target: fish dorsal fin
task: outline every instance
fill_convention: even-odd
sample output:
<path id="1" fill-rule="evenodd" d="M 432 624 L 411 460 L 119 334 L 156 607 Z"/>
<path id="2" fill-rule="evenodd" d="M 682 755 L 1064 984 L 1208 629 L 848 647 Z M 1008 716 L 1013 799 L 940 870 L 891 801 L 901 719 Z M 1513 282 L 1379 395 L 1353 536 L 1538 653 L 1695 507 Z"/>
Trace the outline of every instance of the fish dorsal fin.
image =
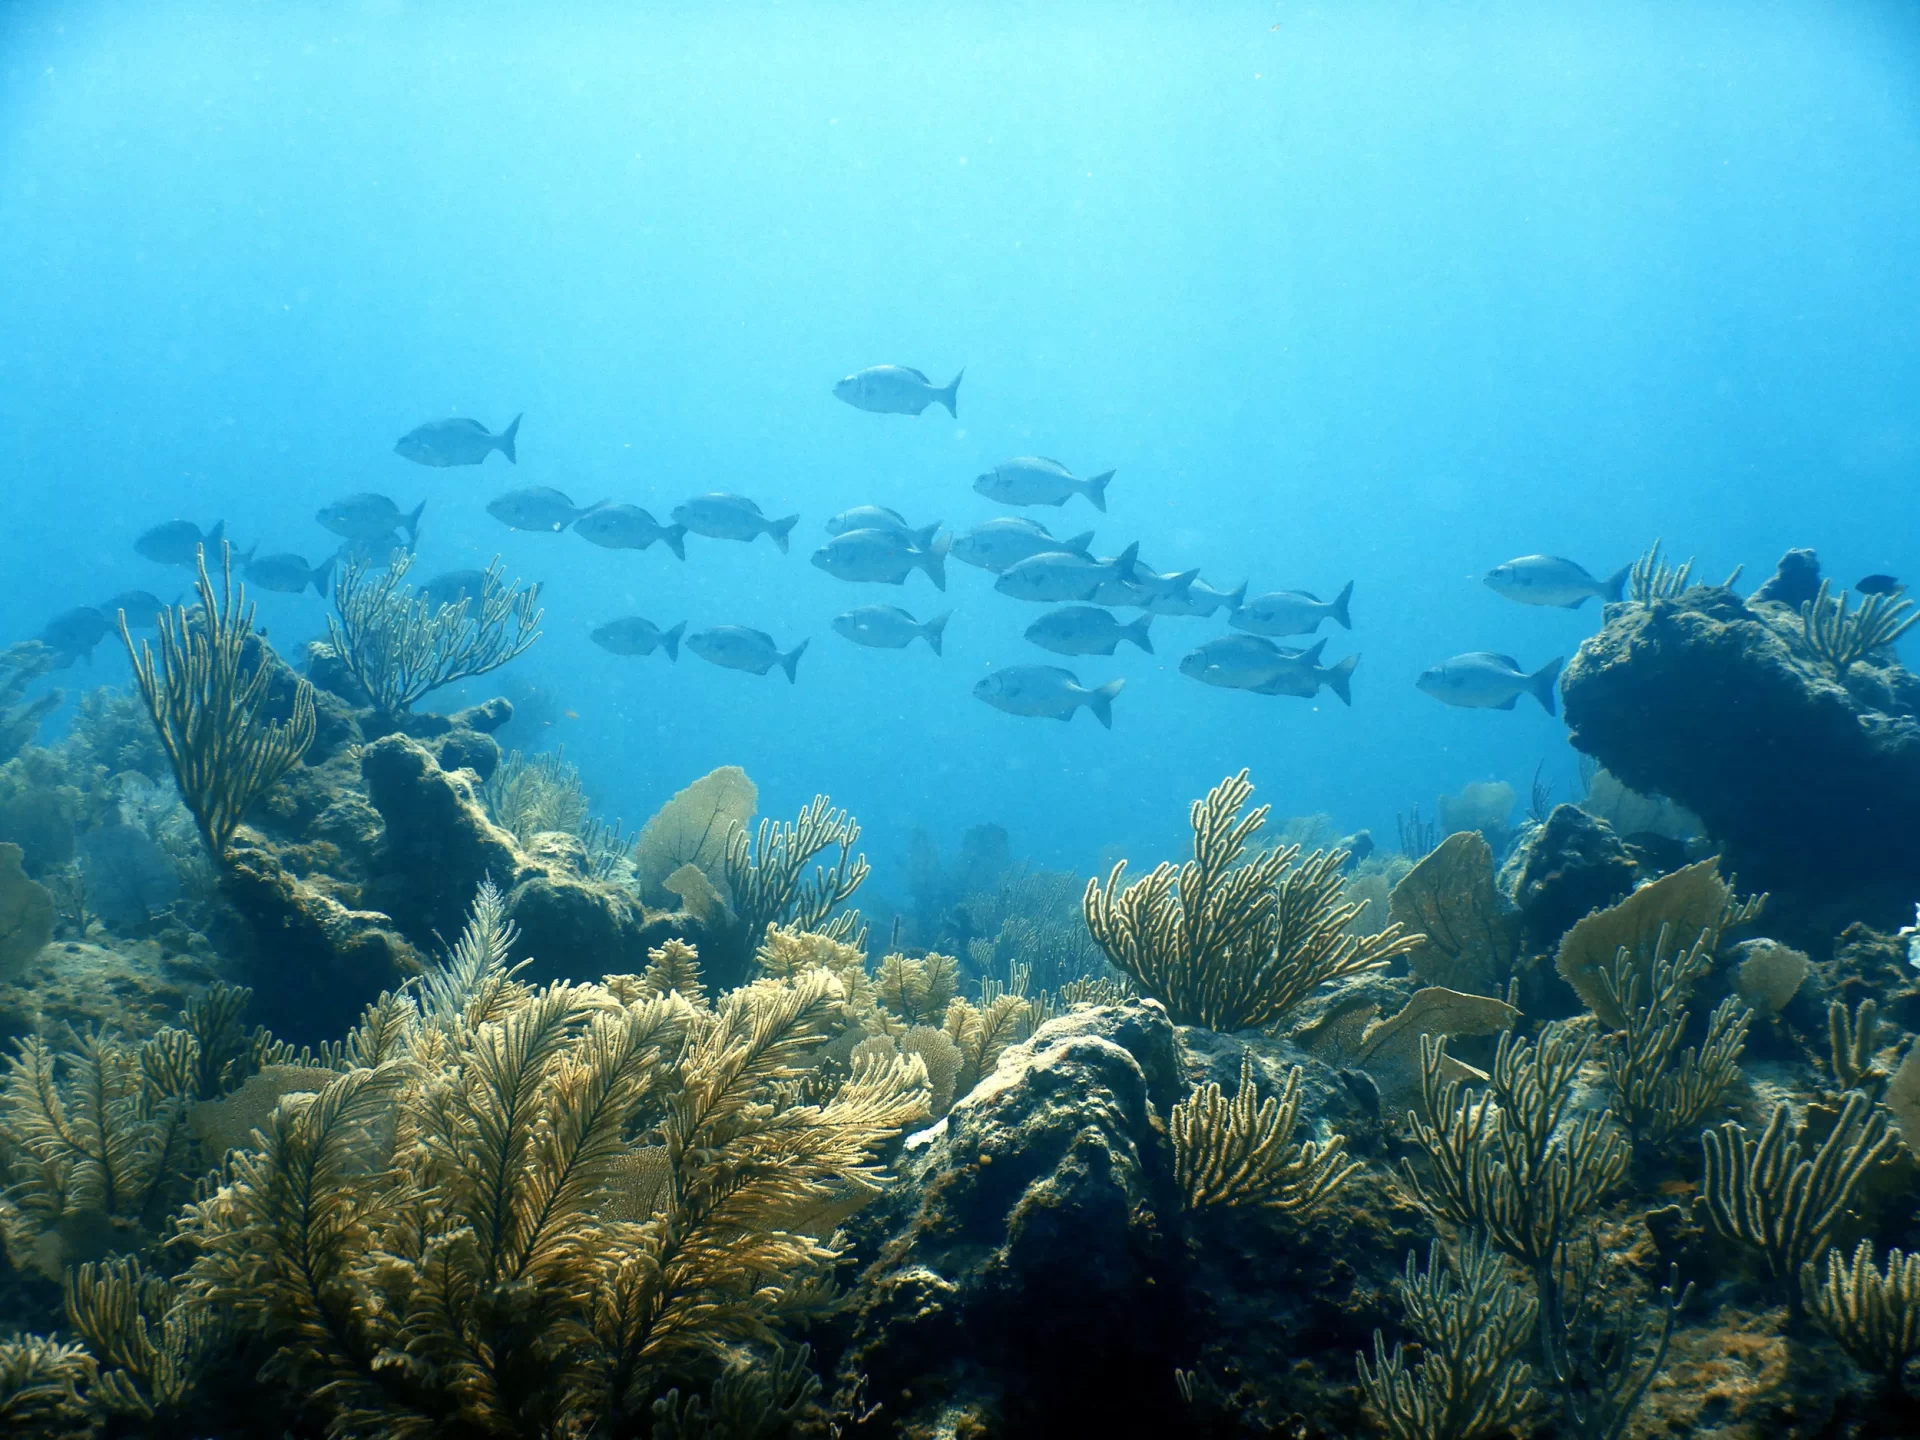
<path id="1" fill-rule="evenodd" d="M 931 384 L 929 377 L 923 372 L 913 367 L 907 366 L 901 366 L 900 369 L 913 376 L 924 384 Z"/>
<path id="2" fill-rule="evenodd" d="M 1515 657 L 1497 652 L 1486 652 L 1472 652 L 1463 658 L 1495 661 L 1517 672 L 1521 669 L 1519 662 Z"/>
<path id="3" fill-rule="evenodd" d="M 484 425 L 475 419 L 462 417 L 454 420 L 450 423 L 462 426 L 481 434 L 488 434 Z"/>
<path id="4" fill-rule="evenodd" d="M 1554 563 L 1566 566 L 1584 577 L 1592 578 L 1585 568 L 1578 563 L 1562 556 L 1549 556 Z"/>
<path id="5" fill-rule="evenodd" d="M 1316 604 L 1320 604 L 1325 603 L 1314 593 L 1303 589 L 1281 592 L 1287 594 L 1302 597 Z"/>

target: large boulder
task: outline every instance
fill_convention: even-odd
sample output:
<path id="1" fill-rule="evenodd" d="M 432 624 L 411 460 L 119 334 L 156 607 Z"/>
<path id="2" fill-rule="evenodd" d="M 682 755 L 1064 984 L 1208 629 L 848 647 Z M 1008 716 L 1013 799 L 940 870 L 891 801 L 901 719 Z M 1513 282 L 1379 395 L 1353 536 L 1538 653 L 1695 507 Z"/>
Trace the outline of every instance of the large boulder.
<path id="1" fill-rule="evenodd" d="M 1886 652 L 1863 659 L 1838 678 L 1808 648 L 1796 609 L 1758 596 L 1743 601 L 1728 588 L 1701 586 L 1669 600 L 1608 606 L 1603 630 L 1583 644 L 1564 674 L 1563 695 L 1573 743 L 1634 789 L 1668 796 L 1699 815 L 1744 889 L 1772 891 L 1771 919 L 1794 927 L 1804 942 L 1821 943 L 1851 918 L 1890 928 L 1908 918 L 1920 876 L 1920 682 Z M 1805 557 L 1795 557 L 1789 580 L 1772 591 L 1800 595 L 1808 585 Z"/>
<path id="2" fill-rule="evenodd" d="M 1155 1001 L 1071 1012 L 1003 1056 L 997 1070 L 935 1126 L 908 1140 L 900 1186 L 863 1221 L 871 1263 L 854 1293 L 852 1331 L 838 1364 L 842 1385 L 879 1408 L 851 1433 L 919 1437 L 1193 1433 L 1209 1409 L 1280 1423 L 1302 1415 L 1325 1433 L 1352 1433 L 1359 1425 L 1352 1356 L 1374 1327 L 1398 1318 L 1390 1283 L 1424 1224 L 1372 1174 L 1357 1174 L 1323 1215 L 1304 1224 L 1265 1211 L 1187 1211 L 1175 1182 L 1165 1117 L 1196 1081 L 1223 1077 L 1230 1094 L 1250 1044 L 1261 1091 L 1277 1089 L 1289 1060 L 1307 1070 L 1298 1139 L 1325 1128 L 1328 1110 L 1348 1103 L 1334 1073 L 1274 1042 L 1178 1031 Z M 1185 1399 L 1176 1370 L 1190 1376 Z"/>

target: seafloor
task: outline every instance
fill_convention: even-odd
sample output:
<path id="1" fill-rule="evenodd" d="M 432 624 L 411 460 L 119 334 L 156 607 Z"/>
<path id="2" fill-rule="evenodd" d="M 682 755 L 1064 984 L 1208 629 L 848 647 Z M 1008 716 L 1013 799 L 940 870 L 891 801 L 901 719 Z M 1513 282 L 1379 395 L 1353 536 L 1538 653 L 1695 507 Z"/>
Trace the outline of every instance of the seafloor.
<path id="1" fill-rule="evenodd" d="M 1403 820 L 1397 846 L 1267 814 L 1243 774 L 1194 805 L 1192 855 L 1085 880 L 1016 864 L 992 826 L 947 858 L 916 839 L 909 904 L 874 899 L 855 822 L 822 798 L 796 818 L 760 817 L 752 780 L 727 768 L 690 784 L 633 836 L 595 818 L 564 759 L 521 756 L 506 700 L 439 714 L 394 675 L 448 650 L 420 606 L 372 604 L 334 645 L 277 657 L 217 580 L 165 621 L 136 689 L 86 695 L 65 738 L 38 744 L 49 655 L 25 645 L 0 658 L 0 1019 L 11 1055 L 0 1111 L 0 1432 L 8 1436 L 1506 1436 L 1882 1436 L 1920 1433 L 1904 1370 L 1920 1347 L 1920 1065 L 1914 905 L 1920 894 L 1920 686 L 1884 644 L 1901 602 L 1837 611 L 1806 552 L 1746 597 L 1648 562 L 1564 675 L 1565 714 L 1590 779 L 1571 803 L 1482 784 Z M 509 621 L 511 597 L 480 597 L 463 643 Z"/>

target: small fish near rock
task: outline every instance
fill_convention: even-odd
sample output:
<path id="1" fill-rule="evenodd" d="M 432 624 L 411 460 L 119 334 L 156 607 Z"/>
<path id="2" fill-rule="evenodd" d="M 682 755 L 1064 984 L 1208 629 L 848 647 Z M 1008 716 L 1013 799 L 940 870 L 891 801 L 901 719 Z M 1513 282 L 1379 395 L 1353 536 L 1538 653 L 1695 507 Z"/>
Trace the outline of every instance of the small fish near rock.
<path id="1" fill-rule="evenodd" d="M 142 557 L 163 565 L 193 568 L 202 549 L 212 557 L 224 534 L 224 521 L 218 521 L 204 533 L 194 521 L 175 519 L 153 526 L 135 539 L 134 548 Z"/>
<path id="2" fill-rule="evenodd" d="M 1533 673 L 1526 673 L 1513 657 L 1493 652 L 1467 652 L 1453 657 L 1421 673 L 1415 687 L 1443 703 L 1462 708 L 1514 709 L 1520 694 L 1531 694 L 1551 716 L 1557 713 L 1555 683 L 1564 659 L 1559 656 Z"/>
<path id="3" fill-rule="evenodd" d="M 670 661 L 677 661 L 681 640 L 686 628 L 686 622 L 681 622 L 664 631 L 643 617 L 629 616 L 608 622 L 595 628 L 589 637 L 593 643 L 610 653 L 623 656 L 647 656 L 657 649 L 664 649 Z"/>
<path id="4" fill-rule="evenodd" d="M 488 513 L 511 529 L 539 533 L 559 533 L 606 505 L 604 501 L 585 507 L 576 507 L 567 495 L 551 487 L 534 486 L 511 491 L 489 502 L 486 507 Z"/>
<path id="5" fill-rule="evenodd" d="M 243 569 L 245 579 L 260 588 L 281 593 L 299 594 L 310 585 L 324 599 L 337 560 L 331 555 L 318 567 L 310 567 L 304 557 L 288 552 L 248 558 Z"/>
<path id="6" fill-rule="evenodd" d="M 1015 457 L 978 476 L 973 488 L 979 493 L 1004 504 L 1063 506 L 1073 495 L 1082 495 L 1100 511 L 1106 511 L 1105 490 L 1116 472 L 1112 470 L 1084 479 L 1075 476 L 1059 461 L 1043 457 Z"/>
<path id="7" fill-rule="evenodd" d="M 1484 583 L 1502 597 L 1524 604 L 1546 607 L 1579 608 L 1590 598 L 1598 598 L 1604 603 L 1619 603 L 1632 567 L 1624 567 L 1602 581 L 1572 560 L 1538 554 L 1519 557 L 1492 568 L 1484 578 Z"/>
<path id="8" fill-rule="evenodd" d="M 1122 624 L 1108 610 L 1097 605 L 1072 605 L 1050 612 L 1029 626 L 1024 634 L 1032 643 L 1059 654 L 1078 656 L 1091 655 L 1111 656 L 1123 639 L 1149 654 L 1154 653 L 1148 630 L 1153 617 L 1144 613 L 1130 623 Z"/>
<path id="9" fill-rule="evenodd" d="M 37 638 L 58 657 L 54 668 L 69 668 L 76 658 L 84 658 L 91 664 L 93 648 L 113 629 L 113 623 L 95 606 L 79 606 L 61 613 L 48 623 Z"/>
<path id="10" fill-rule="evenodd" d="M 494 434 L 478 421 L 465 418 L 449 418 L 424 423 L 401 437 L 394 447 L 395 453 L 415 463 L 438 468 L 481 464 L 496 449 L 511 463 L 517 464 L 516 439 L 522 416 L 517 416 L 504 431 Z"/>
<path id="11" fill-rule="evenodd" d="M 1853 588 L 1861 595 L 1884 595 L 1895 596 L 1904 593 L 1906 586 L 1896 577 L 1890 574 L 1878 573 L 1862 577 Z"/>
<path id="12" fill-rule="evenodd" d="M 831 622 L 834 632 L 853 642 L 871 648 L 904 649 L 916 639 L 923 639 L 936 656 L 942 655 L 943 634 L 952 612 L 941 614 L 926 622 L 919 622 L 910 612 L 895 606 L 876 604 L 857 607 L 838 616 Z"/>
<path id="13" fill-rule="evenodd" d="M 977 525 L 953 541 L 950 550 L 952 557 L 967 564 L 1000 574 L 1020 561 L 1038 554 L 1065 552 L 1087 554 L 1094 538 L 1091 530 L 1066 539 L 1055 539 L 1040 522 L 1023 517 L 1000 517 Z"/>
<path id="14" fill-rule="evenodd" d="M 1351 629 L 1350 604 L 1354 584 L 1350 581 L 1331 602 L 1323 602 L 1311 592 L 1296 590 L 1272 592 L 1246 600 L 1233 607 L 1228 621 L 1232 627 L 1254 635 L 1280 637 L 1313 633 L 1324 619 L 1331 619 L 1345 629 Z"/>
<path id="15" fill-rule="evenodd" d="M 585 513 L 574 523 L 574 533 L 603 548 L 645 550 L 657 541 L 663 541 L 679 559 L 684 560 L 687 526 L 680 524 L 661 526 L 646 509 L 630 504 L 606 504 Z"/>
<path id="16" fill-rule="evenodd" d="M 160 615 L 170 607 L 159 597 L 143 590 L 134 589 L 122 592 L 108 599 L 98 607 L 108 617 L 123 614 L 130 629 L 142 629 L 157 628 Z"/>
<path id="17" fill-rule="evenodd" d="M 361 492 L 337 500 L 320 510 L 315 517 L 322 526 L 350 541 L 378 541 L 397 530 L 405 530 L 409 546 L 417 543 L 418 525 L 426 504 L 424 499 L 412 512 L 402 512 L 389 497 L 371 492 Z"/>
<path id="18" fill-rule="evenodd" d="M 924 549 L 918 542 L 922 536 L 904 531 L 866 529 L 848 531 L 836 536 L 812 555 L 810 563 L 836 578 L 853 582 L 904 584 L 907 575 L 916 569 L 924 570 L 937 589 L 944 592 L 946 585 L 944 563 L 948 542 L 946 535 L 930 535 L 931 544 Z"/>
<path id="19" fill-rule="evenodd" d="M 763 675 L 777 665 L 784 670 L 791 684 L 797 680 L 797 663 L 810 642 L 804 639 L 791 651 L 782 653 L 771 636 L 764 632 L 744 626 L 722 625 L 687 636 L 684 643 L 695 654 L 715 665 Z"/>
<path id="20" fill-rule="evenodd" d="M 1097 560 L 1083 552 L 1055 552 L 1036 554 L 1014 564 L 1001 573 L 993 586 L 997 592 L 1014 598 L 1041 603 L 1091 602 L 1103 584 L 1113 580 L 1131 581 L 1136 573 L 1137 542 L 1112 559 Z"/>
<path id="21" fill-rule="evenodd" d="M 1324 686 L 1345 704 L 1351 705 L 1350 679 L 1360 657 L 1351 654 L 1330 668 L 1321 666 L 1325 640 L 1305 650 L 1281 646 L 1262 636 L 1243 634 L 1221 637 L 1201 645 L 1182 659 L 1179 667 L 1182 674 L 1206 684 L 1260 694 L 1313 698 Z"/>
<path id="22" fill-rule="evenodd" d="M 789 551 L 789 535 L 799 516 L 795 514 L 776 520 L 766 517 L 756 502 L 746 497 L 726 492 L 710 492 L 692 498 L 671 512 L 672 521 L 695 533 L 708 537 L 749 543 L 763 533 L 768 535 L 783 555 Z"/>
<path id="23" fill-rule="evenodd" d="M 925 373 L 911 367 L 879 364 L 856 372 L 837 381 L 832 389 L 835 397 L 855 408 L 872 413 L 918 416 L 931 404 L 937 403 L 948 409 L 951 416 L 957 419 L 957 392 L 964 375 L 964 370 L 945 387 L 935 387 Z"/>
<path id="24" fill-rule="evenodd" d="M 1082 685 L 1075 673 L 1055 666 L 1028 665 L 1011 667 L 990 673 L 972 687 L 975 697 L 1007 713 L 1028 718 L 1052 718 L 1065 722 L 1082 706 L 1088 708 L 1104 728 L 1112 729 L 1111 701 L 1124 688 L 1125 679 L 1116 679 L 1090 689 Z"/>

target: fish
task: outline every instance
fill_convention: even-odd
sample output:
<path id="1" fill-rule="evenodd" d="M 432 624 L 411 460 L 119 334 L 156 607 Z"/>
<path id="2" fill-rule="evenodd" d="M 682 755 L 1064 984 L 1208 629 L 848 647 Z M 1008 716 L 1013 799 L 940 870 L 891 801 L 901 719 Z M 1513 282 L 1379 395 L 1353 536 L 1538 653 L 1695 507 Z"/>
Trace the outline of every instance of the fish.
<path id="1" fill-rule="evenodd" d="M 1492 652 L 1468 652 L 1451 658 L 1421 673 L 1415 687 L 1445 704 L 1466 708 L 1513 709 L 1520 693 L 1532 694 L 1550 716 L 1557 714 L 1554 684 L 1564 659 L 1558 656 L 1536 672 L 1527 674 L 1513 657 Z"/>
<path id="2" fill-rule="evenodd" d="M 1891 574 L 1878 573 L 1861 578 L 1853 588 L 1861 595 L 1898 595 L 1906 589 L 1905 585 Z"/>
<path id="3" fill-rule="evenodd" d="M 1090 601 L 1103 583 L 1115 579 L 1132 579 L 1138 550 L 1136 542 L 1112 560 L 1096 560 L 1082 552 L 1050 552 L 1033 555 L 1014 564 L 1000 574 L 994 585 L 995 591 L 1017 599 L 1046 603 Z"/>
<path id="4" fill-rule="evenodd" d="M 1180 661 L 1180 673 L 1208 684 L 1270 695 L 1291 695 L 1310 699 L 1324 685 L 1345 703 L 1351 705 L 1350 678 L 1360 657 L 1350 654 L 1332 667 L 1323 667 L 1320 662 L 1326 641 L 1322 640 L 1307 650 L 1281 646 L 1262 636 L 1246 634 L 1220 637 L 1196 648 Z"/>
<path id="5" fill-rule="evenodd" d="M 945 387 L 935 387 L 924 373 L 911 367 L 879 364 L 846 376 L 833 385 L 834 396 L 855 408 L 874 413 L 919 416 L 930 404 L 941 403 L 957 420 L 957 392 L 964 375 L 964 369 Z"/>
<path id="6" fill-rule="evenodd" d="M 214 553 L 224 534 L 224 521 L 218 521 L 204 534 L 194 521 L 175 519 L 153 526 L 135 539 L 134 548 L 141 556 L 160 564 L 193 568 L 202 546 L 208 554 Z"/>
<path id="7" fill-rule="evenodd" d="M 694 497 L 671 512 L 672 520 L 693 532 L 710 538 L 736 540 L 749 543 L 763 532 L 769 535 L 781 553 L 788 553 L 790 532 L 799 518 L 797 514 L 774 520 L 767 518 L 754 500 L 726 492 L 711 492 Z"/>
<path id="8" fill-rule="evenodd" d="M 651 654 L 656 648 L 664 648 L 670 661 L 677 661 L 681 639 L 686 629 L 684 620 L 664 632 L 644 617 L 632 616 L 614 620 L 595 628 L 589 635 L 592 642 L 611 653 L 624 656 L 643 656 Z"/>
<path id="9" fill-rule="evenodd" d="M 685 560 L 684 539 L 688 528 L 680 523 L 662 527 L 646 509 L 629 504 L 606 504 L 585 513 L 574 524 L 574 532 L 594 544 L 611 549 L 648 549 L 656 540 L 663 541 L 679 559 Z"/>
<path id="10" fill-rule="evenodd" d="M 67 668 L 75 658 L 83 657 L 91 664 L 93 648 L 114 628 L 104 613 L 94 606 L 79 606 L 61 613 L 49 622 L 37 639 L 60 657 L 57 668 Z"/>
<path id="11" fill-rule="evenodd" d="M 939 529 L 939 521 L 928 527 L 914 527 L 898 512 L 889 507 L 864 504 L 839 513 L 827 519 L 824 528 L 829 535 L 837 535 L 860 529 L 878 529 L 913 534 L 925 532 L 929 537 Z"/>
<path id="12" fill-rule="evenodd" d="M 1036 554 L 1062 552 L 1087 553 L 1094 537 L 1091 531 L 1065 539 L 1053 538 L 1044 525 L 1024 517 L 1000 517 L 977 525 L 953 541 L 950 550 L 952 557 L 970 565 L 998 573 Z"/>
<path id="13" fill-rule="evenodd" d="M 417 590 L 418 597 L 435 608 L 456 604 L 463 600 L 478 600 L 486 589 L 486 572 L 478 569 L 462 569 L 443 573 L 421 583 Z"/>
<path id="14" fill-rule="evenodd" d="M 393 447 L 396 453 L 415 463 L 439 468 L 480 464 L 496 449 L 511 463 L 517 464 L 516 435 L 523 416 L 517 415 L 505 430 L 495 435 L 476 420 L 462 418 L 447 418 L 424 423 L 400 438 Z"/>
<path id="15" fill-rule="evenodd" d="M 923 568 L 938 590 L 946 590 L 944 562 L 948 538 L 934 534 L 930 548 L 922 548 L 915 542 L 920 538 L 905 531 L 853 530 L 836 536 L 812 554 L 811 563 L 832 576 L 846 581 L 903 584 L 910 571 Z"/>
<path id="16" fill-rule="evenodd" d="M 972 487 L 979 493 L 1002 503 L 1025 505 L 1062 505 L 1075 494 L 1084 495 L 1101 513 L 1106 511 L 1105 490 L 1116 471 L 1110 470 L 1086 479 L 1077 478 L 1059 461 L 1043 457 L 1015 457 L 978 476 Z"/>
<path id="17" fill-rule="evenodd" d="M 1122 624 L 1108 610 L 1095 605 L 1074 605 L 1051 611 L 1029 626 L 1024 633 L 1027 639 L 1043 648 L 1065 655 L 1113 655 L 1120 640 L 1128 640 L 1150 655 L 1154 652 L 1148 630 L 1153 617 L 1144 613 L 1130 623 Z"/>
<path id="18" fill-rule="evenodd" d="M 1136 560 L 1131 576 L 1124 578 L 1115 577 L 1104 582 L 1090 598 L 1093 603 L 1114 607 L 1133 606 L 1146 609 L 1157 600 L 1177 603 L 1188 594 L 1199 573 L 1198 568 L 1182 572 L 1157 573 Z"/>
<path id="19" fill-rule="evenodd" d="M 744 626 L 722 625 L 687 636 L 684 644 L 695 654 L 715 665 L 742 670 L 761 675 L 777 665 L 783 668 L 791 684 L 796 681 L 797 663 L 810 642 L 804 639 L 790 652 L 782 654 L 771 636 L 764 632 Z"/>
<path id="20" fill-rule="evenodd" d="M 335 563 L 343 565 L 350 561 L 376 568 L 386 568 L 413 553 L 414 546 L 396 531 L 391 531 L 371 538 L 346 539 L 335 551 Z"/>
<path id="21" fill-rule="evenodd" d="M 158 597 L 143 590 L 134 589 L 118 593 L 97 607 L 107 616 L 124 613 L 129 628 L 157 628 L 159 615 L 170 607 Z"/>
<path id="22" fill-rule="evenodd" d="M 1590 598 L 1597 597 L 1604 603 L 1620 602 L 1631 567 L 1625 567 L 1603 580 L 1597 579 L 1576 562 L 1564 558 L 1537 554 L 1522 556 L 1492 568 L 1483 579 L 1485 584 L 1503 597 L 1524 604 L 1547 607 L 1579 608 Z"/>
<path id="23" fill-rule="evenodd" d="M 558 533 L 605 505 L 604 501 L 585 507 L 576 507 L 567 495 L 550 486 L 531 486 L 508 492 L 487 503 L 486 512 L 510 528 L 529 532 Z"/>
<path id="24" fill-rule="evenodd" d="M 1247 586 L 1245 581 L 1230 592 L 1223 592 L 1195 578 L 1183 593 L 1168 593 L 1148 595 L 1141 607 L 1153 614 L 1177 617 L 1206 618 L 1223 606 L 1231 613 L 1242 604 Z"/>
<path id="25" fill-rule="evenodd" d="M 269 591 L 299 594 L 310 584 L 323 599 L 328 594 L 328 584 L 336 563 L 335 557 L 329 556 L 319 567 L 310 567 L 303 557 L 292 553 L 280 553 L 256 558 L 249 556 L 244 568 L 245 579 Z"/>
<path id="26" fill-rule="evenodd" d="M 838 616 L 832 622 L 833 631 L 852 642 L 872 648 L 905 649 L 916 638 L 923 639 L 937 656 L 942 655 L 942 638 L 952 612 L 943 613 L 923 623 L 904 609 L 883 603 L 857 607 Z"/>
<path id="27" fill-rule="evenodd" d="M 1033 718 L 1053 718 L 1066 722 L 1082 706 L 1089 708 L 1104 728 L 1112 729 L 1111 702 L 1123 690 L 1125 679 L 1116 679 L 1090 689 L 1082 685 L 1074 673 L 1058 666 L 1020 665 L 989 673 L 973 687 L 973 696 L 1006 713 Z"/>
<path id="28" fill-rule="evenodd" d="M 413 511 L 404 513 L 386 496 L 362 491 L 335 501 L 317 512 L 316 518 L 321 525 L 336 534 L 353 541 L 376 541 L 398 529 L 406 530 L 409 545 L 416 544 L 418 524 L 426 503 L 425 499 Z"/>
<path id="29" fill-rule="evenodd" d="M 1354 582 L 1349 582 L 1331 602 L 1324 602 L 1310 592 L 1295 590 L 1272 592 L 1243 601 L 1232 609 L 1228 623 L 1234 628 L 1260 636 L 1282 636 L 1312 634 L 1324 618 L 1331 618 L 1343 628 L 1351 630 L 1350 603 Z"/>

